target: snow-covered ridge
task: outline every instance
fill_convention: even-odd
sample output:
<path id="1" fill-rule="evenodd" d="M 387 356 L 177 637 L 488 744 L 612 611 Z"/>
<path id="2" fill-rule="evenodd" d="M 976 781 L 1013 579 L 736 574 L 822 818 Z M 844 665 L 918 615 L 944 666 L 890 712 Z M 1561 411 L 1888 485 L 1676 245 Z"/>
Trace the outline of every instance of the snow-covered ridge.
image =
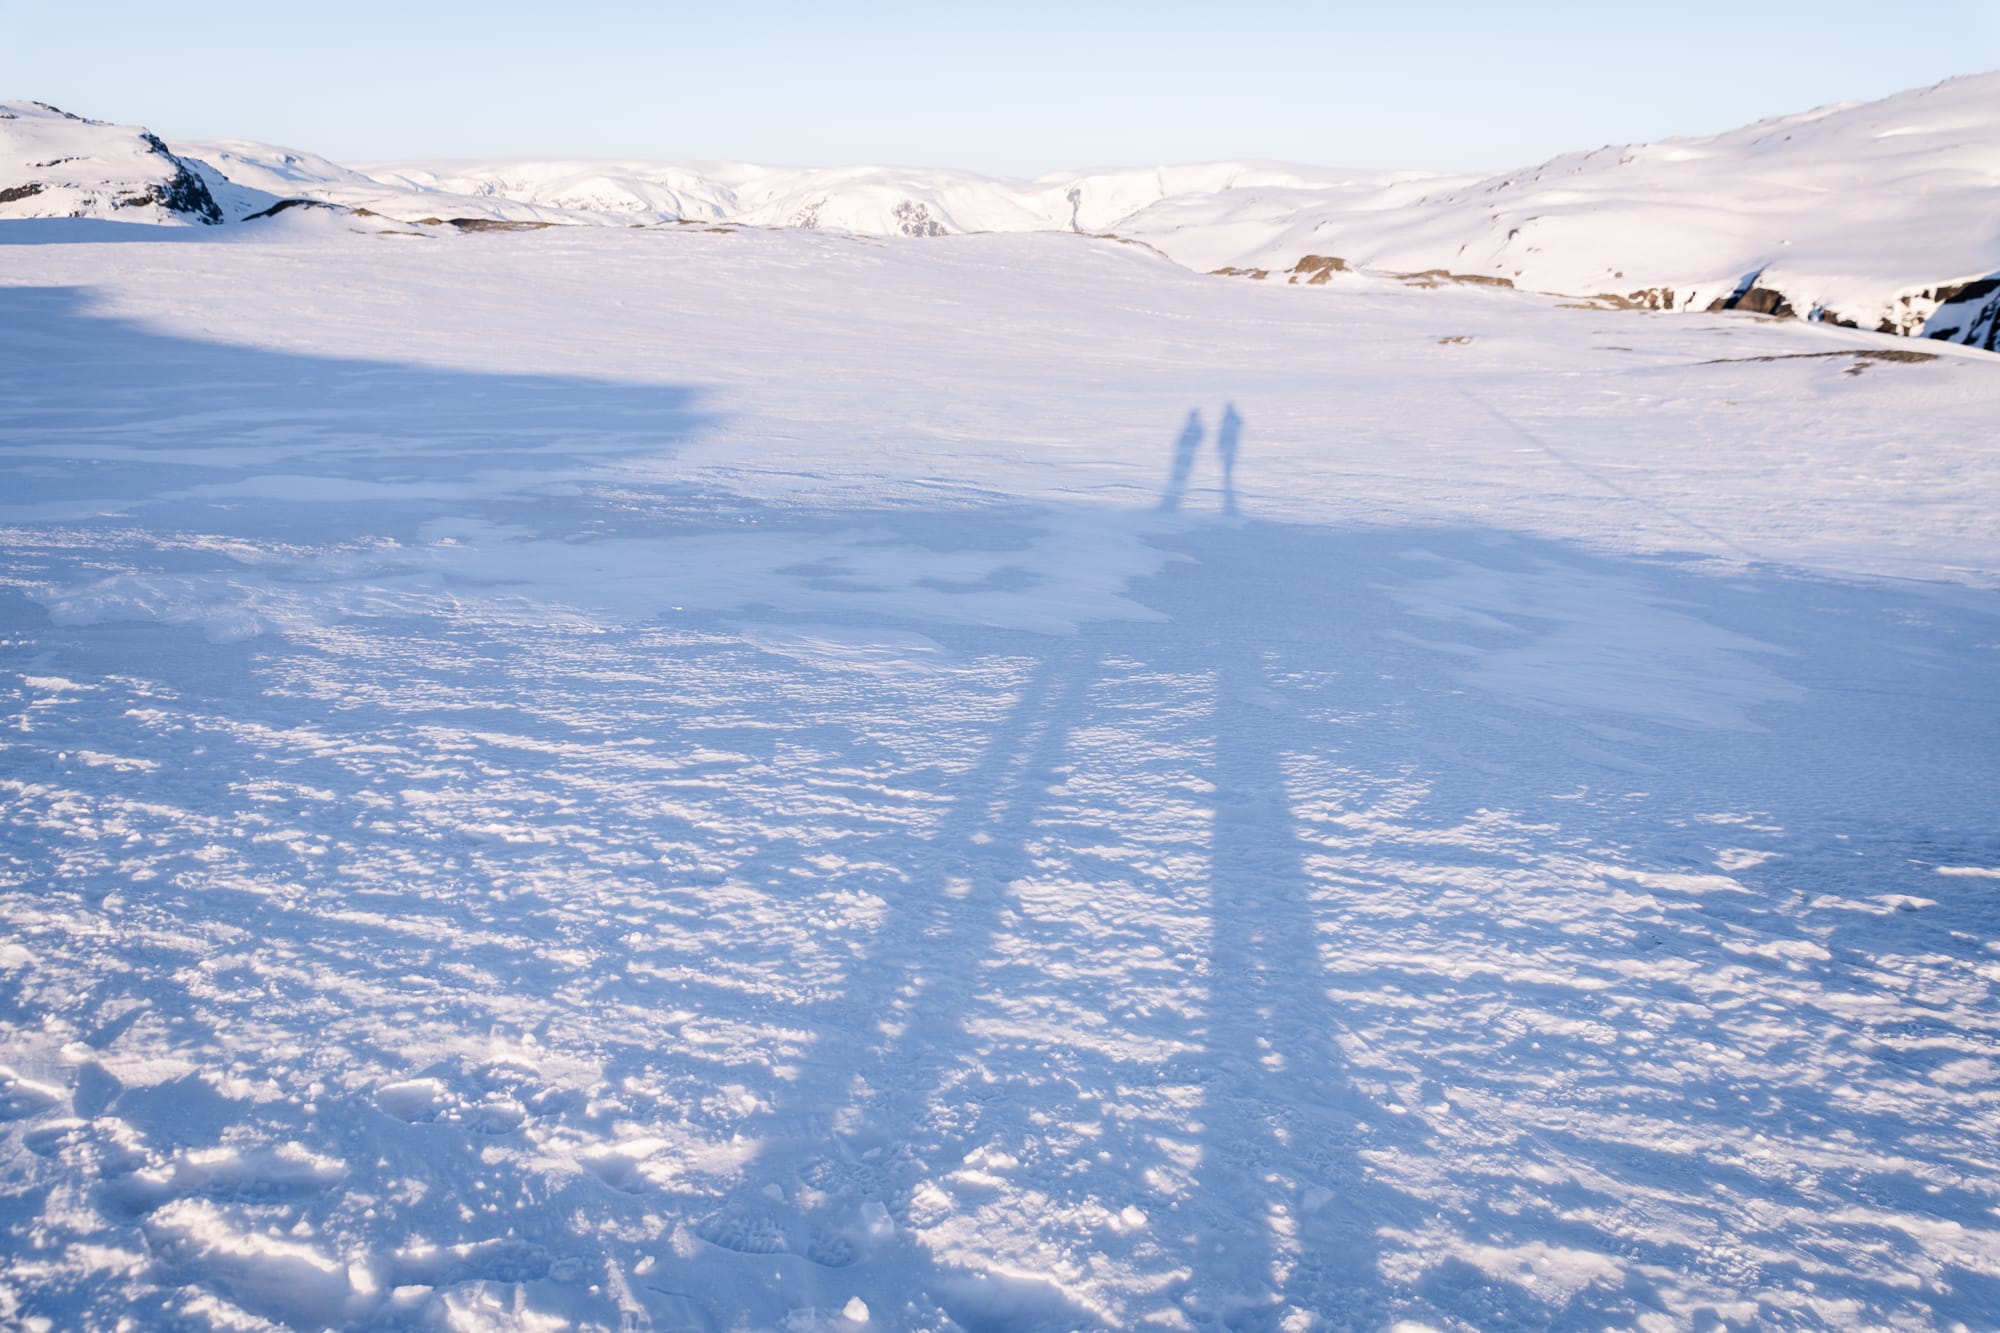
<path id="1" fill-rule="evenodd" d="M 1440 268 L 1546 292 L 1605 297 L 1654 309 L 1746 308 L 1759 313 L 1819 318 L 1885 332 L 1928 335 L 1995 347 L 2000 280 L 2000 72 L 1967 76 L 1871 103 L 1826 107 L 1716 135 L 1574 153 L 1525 169 L 1433 192 L 1385 210 L 1301 202 L 1297 212 L 1252 237 L 1231 201 L 1181 199 L 1151 211 L 1138 234 L 1186 263 L 1283 270 L 1308 253 L 1340 256 L 1351 267 L 1404 272 Z"/>
<path id="2" fill-rule="evenodd" d="M 343 166 L 313 155 L 238 140 L 195 144 L 192 149 L 234 180 L 277 195 L 304 195 L 414 222 L 425 216 L 497 221 L 616 225 L 698 222 L 778 227 L 817 227 L 865 234 L 927 237 L 978 232 L 1064 230 L 1104 233 L 1163 200 L 1189 197 L 1240 196 L 1262 191 L 1375 199 L 1415 182 L 1434 188 L 1459 179 L 1412 171 L 1351 171 L 1261 162 L 1225 162 L 1165 167 L 1113 168 L 1014 181 L 959 170 L 861 166 L 802 169 L 727 162 L 678 163 L 508 159 L 462 162 L 388 162 Z"/>
<path id="3" fill-rule="evenodd" d="M 868 235 L 923 237 L 990 231 L 1078 231 L 1144 242 L 1185 267 L 1318 286 L 1351 272 L 1480 281 L 1646 309 L 1736 309 L 1823 319 L 1884 332 L 1945 338 L 1991 349 L 2000 344 L 2000 73 L 1986 73 L 1868 103 L 1827 107 L 1705 137 L 1598 148 L 1492 177 L 1329 169 L 1257 162 L 1097 170 L 1012 181 L 949 169 L 771 167 L 737 163 L 545 160 L 339 164 L 310 153 L 237 140 L 187 144 L 179 157 L 145 132 L 78 121 L 29 102 L 0 105 L 0 216 L 82 215 L 183 222 L 250 216 L 281 198 L 308 198 L 414 223 L 649 226 L 688 223 L 837 229 Z M 205 210 L 190 180 L 213 196 Z"/>
<path id="4" fill-rule="evenodd" d="M 201 162 L 176 154 L 158 137 L 141 129 L 88 120 L 38 102 L 0 102 L 0 218 L 45 217 L 109 218 L 160 223 L 213 225 L 244 216 L 275 201 L 240 188 Z"/>

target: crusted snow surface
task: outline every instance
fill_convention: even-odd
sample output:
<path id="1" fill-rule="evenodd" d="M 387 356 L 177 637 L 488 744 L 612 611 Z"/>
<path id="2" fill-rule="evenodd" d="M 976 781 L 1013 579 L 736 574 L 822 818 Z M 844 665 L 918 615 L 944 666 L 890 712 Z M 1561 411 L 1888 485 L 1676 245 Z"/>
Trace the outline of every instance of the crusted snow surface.
<path id="1" fill-rule="evenodd" d="M 977 236 L 900 246 L 823 232 L 601 229 L 459 235 L 293 211 L 248 230 L 23 221 L 0 235 L 0 1323 L 31 1328 L 773 1329 L 1990 1327 L 2000 1320 L 2000 604 L 2000 461 L 1989 446 L 2000 360 L 1956 348 L 1921 363 L 1875 355 L 1909 343 L 1821 326 L 1580 309 L 1523 293 L 1342 278 L 1344 300 L 1194 275 L 1140 249 L 1075 235 Z"/>

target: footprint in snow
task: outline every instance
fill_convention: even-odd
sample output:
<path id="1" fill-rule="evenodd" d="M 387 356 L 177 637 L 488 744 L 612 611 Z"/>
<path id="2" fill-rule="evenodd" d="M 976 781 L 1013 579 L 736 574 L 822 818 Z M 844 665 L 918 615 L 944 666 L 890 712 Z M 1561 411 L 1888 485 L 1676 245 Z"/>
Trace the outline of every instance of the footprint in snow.
<path id="1" fill-rule="evenodd" d="M 893 1235 L 896 1227 L 885 1206 L 871 1199 L 845 1217 L 813 1218 L 803 1246 L 795 1243 L 795 1232 L 805 1229 L 809 1219 L 795 1216 L 784 1218 L 753 1205 L 731 1204 L 695 1226 L 695 1235 L 712 1244 L 741 1253 L 760 1255 L 794 1252 L 815 1265 L 828 1268 L 845 1268 L 858 1262 L 870 1248 Z"/>
<path id="2" fill-rule="evenodd" d="M 434 1123 L 457 1105 L 457 1100 L 440 1080 L 433 1078 L 419 1078 L 390 1083 L 378 1088 L 375 1095 L 376 1104 L 387 1114 L 407 1124 Z"/>
<path id="3" fill-rule="evenodd" d="M 731 1206 L 695 1225 L 695 1232 L 701 1239 L 719 1247 L 746 1254 L 761 1255 L 781 1253 L 788 1249 L 783 1227 L 768 1217 Z"/>
<path id="4" fill-rule="evenodd" d="M 457 1124 L 474 1133 L 499 1136 L 520 1129 L 528 1117 L 527 1108 L 513 1096 L 493 1092 L 480 1101 L 470 1101 L 457 1094 L 439 1078 L 423 1077 L 385 1084 L 376 1090 L 375 1103 L 384 1113 L 409 1124 Z"/>

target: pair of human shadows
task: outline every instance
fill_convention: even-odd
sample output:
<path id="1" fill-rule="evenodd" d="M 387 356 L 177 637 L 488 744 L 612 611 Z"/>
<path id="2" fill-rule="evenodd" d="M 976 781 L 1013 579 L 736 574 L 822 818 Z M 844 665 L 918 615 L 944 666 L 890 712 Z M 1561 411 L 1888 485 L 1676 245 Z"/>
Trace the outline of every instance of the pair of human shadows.
<path id="1" fill-rule="evenodd" d="M 862 1163 L 884 1160 L 909 1138 L 934 1162 L 975 1137 L 924 1123 L 937 1089 L 969 1063 L 1028 1066 L 1038 1046 L 982 1051 L 967 1026 L 985 1003 L 971 959 L 991 960 L 1014 882 L 1034 873 L 1035 845 L 1059 812 L 1046 794 L 1071 759 L 1069 738 L 1098 724 L 1106 658 L 1128 658 L 1170 679 L 1213 678 L 1217 706 L 1184 725 L 1214 745 L 1212 980 L 1202 1051 L 1183 1058 L 1205 1088 L 1203 1158 L 1191 1210 L 1201 1217 L 1186 1286 L 1176 1293 L 1190 1313 L 1220 1315 L 1228 1300 L 1287 1254 L 1269 1219 L 1290 1208 L 1308 1259 L 1281 1286 L 1299 1307 L 1364 1323 L 1408 1312 L 1411 1294 L 1380 1275 L 1380 1222 L 1417 1232 L 1430 1208 L 1365 1169 L 1371 1152 L 1425 1153 L 1428 1135 L 1415 1123 L 1379 1117 L 1332 1039 L 1392 1016 L 1358 998 L 1410 980 L 1383 964 L 1344 978 L 1342 1002 L 1321 1003 L 1295 979 L 1328 972 L 1311 941 L 1324 922 L 1330 882 L 1294 828 L 1287 765 L 1303 748 L 1363 773 L 1389 773 L 1438 739 L 1459 744 L 1493 708 L 1459 692 L 1447 661 L 1376 632 L 1395 611 L 1382 583 L 1396 579 L 1409 529 L 1359 535 L 1267 524 L 1209 525 L 1171 539 L 1182 560 L 1134 592 L 1164 619 L 1135 626 L 1091 626 L 1080 639 L 933 629 L 948 647 L 977 656 L 1005 654 L 1030 665 L 1013 709 L 998 710 L 983 764 L 928 785 L 953 799 L 943 828 L 920 844 L 885 830 L 873 845 L 909 882 L 876 949 L 814 1026 L 827 1032 L 884 1019 L 901 1034 L 855 1066 L 812 1060 L 795 1084 L 772 1082 L 768 1098 L 792 1125 L 843 1104 L 851 1077 L 902 1090 L 849 1145 Z M 1524 821 L 1574 827 L 1600 840 L 1617 827 L 1539 795 L 1559 789 L 1553 736 L 1506 757 L 1540 781 L 1499 787 L 1476 766 L 1427 766 L 1432 795 L 1414 828 L 1452 829 L 1499 797 Z M 1763 614 L 1764 632 L 1805 664 L 1831 658 L 1854 618 L 1795 604 L 1799 623 L 1770 622 L 1775 590 L 1761 582 L 1737 591 L 1655 567 L 1649 577 L 1724 625 Z M 1427 1307 L 1466 1317 L 1533 1311 L 1557 1327 L 1629 1318 L 1663 1299 L 1642 1285 L 1578 1296 L 1560 1311 L 1511 1288 L 1507 1307 L 1481 1305 L 1464 1266 L 1444 1266 L 1413 1293 Z M 1671 1185 L 1686 1162 L 1640 1155 L 1623 1141 L 1540 1132 L 1535 1140 L 1555 1161 L 1588 1160 L 1616 1178 Z M 872 1276 L 977 1314 L 985 1298 L 920 1244 L 900 1241 Z M 578 1208 L 601 1208 L 615 1187 L 582 1175 L 552 1188 L 537 1181 L 531 1219 L 510 1218 L 550 1252 L 566 1244 L 559 1219 Z M 130 661 L 141 644 L 102 642 L 110 635 L 185 638 L 188 670 L 246 648 L 197 644 L 190 630 L 82 625 L 64 633 L 109 651 L 106 670 Z M 1503 1245 L 1548 1235 L 1548 1215 L 1514 1216 L 1480 1205 L 1458 1234 Z M 1333 1200 L 1300 1218 L 1297 1197 L 1264 1177 L 1296 1154 L 1303 1143 Z M 1714 786 L 1710 738 L 1687 750 L 1684 773 L 1662 765 L 1669 805 Z M 1807 1111 L 1887 1145 L 1893 1126 L 1858 1120 L 1852 1108 L 1817 1107 L 1791 1085 L 1772 1089 L 1789 1112 Z M 1301 723 L 1302 676 L 1330 674 L 1340 723 Z M 1426 547 L 1498 564 L 1491 533 L 1423 532 Z M 1511 547 L 1604 575 L 1634 568 L 1518 538 Z M 216 704 L 283 711 L 284 700 L 264 694 L 246 659 L 244 676 Z M 738 875 L 786 876 L 812 848 L 780 845 Z M 1576 1221 L 1568 1237 L 1580 1248 L 1611 1253 L 1634 1239 Z M 1452 932 L 1466 939 L 1514 929 L 1472 904 Z M 1858 1274 L 1842 1284 L 1854 1298 L 1884 1308 L 1898 1295 Z M 1806 719 L 1772 713 L 1773 746 L 1797 746 Z M 794 1164 L 774 1134 L 758 1153 L 761 1178 Z M 1672 947 L 1706 963 L 1724 961 L 1714 941 L 1682 935 Z M 1533 1001 L 1527 981 L 1490 982 L 1495 1000 Z M 378 1127 L 417 1153 L 430 1130 Z M 1970 1199 L 1945 1196 L 1925 1206 L 1959 1221 Z M 1880 648 L 1860 679 L 1885 679 L 1895 658 Z M 1817 786 L 1798 794 L 1825 819 L 1836 802 Z M 1846 692 L 1814 693 L 1811 714 L 1845 707 Z M 964 878 L 968 896 L 951 905 L 935 896 L 939 885 Z M 1882 771 L 1883 756 L 1848 752 L 1845 768 Z M 1060 1321 L 1052 1294 L 1010 1291 Z M 912 1202 L 893 1179 L 885 1193 L 899 1222 Z M 1807 828 L 1808 810 L 1778 808 L 1775 823 Z M 1954 1308 L 1977 1312 L 1992 1292 L 1977 1287 Z M 1646 1254 L 1677 1263 L 1679 1252 L 1647 1241 Z M 827 1269 L 821 1295 L 854 1281 Z M 273 903 L 258 932 L 283 932 Z M 1990 666 L 1961 684 L 1973 692 L 1992 679 Z M 343 957 L 364 939 L 359 930 L 335 944 Z M 1713 790 L 1714 800 L 1733 805 L 1751 793 Z M 1454 1071 L 1434 1062 L 1426 1076 L 1449 1083 Z M 1729 750 L 1765 744 L 1752 734 Z"/>
<path id="2" fill-rule="evenodd" d="M 1184 502 L 1196 456 L 1208 432 L 1199 409 L 1191 409 L 1176 441 L 1168 484 L 1157 506 L 1158 513 L 1178 512 Z M 1221 464 L 1223 485 L 1222 511 L 1234 517 L 1239 511 L 1234 485 L 1234 471 L 1244 423 L 1233 403 L 1227 403 L 1224 408 L 1216 433 L 1216 450 Z"/>
<path id="3" fill-rule="evenodd" d="M 1133 594 L 1164 617 L 1154 624 L 1087 626 L 1080 640 L 992 639 L 933 625 L 930 632 L 965 654 L 1003 652 L 1032 660 L 1034 672 L 974 769 L 934 785 L 952 812 L 935 838 L 882 843 L 881 854 L 903 870 L 882 934 L 816 1028 L 838 1032 L 879 1022 L 886 1038 L 858 1063 L 810 1057 L 799 1080 L 779 1089 L 758 1152 L 758 1179 L 782 1178 L 808 1153 L 881 1161 L 903 1146 L 939 1163 L 991 1136 L 1046 1063 L 1042 1047 L 975 1037 L 1003 964 L 995 946 L 1017 882 L 1036 873 L 1050 830 L 1071 817 L 1048 793 L 1079 757 L 1068 738 L 1102 727 L 1107 715 L 1107 662 L 1126 661 L 1167 681 L 1213 680 L 1216 707 L 1181 721 L 1161 713 L 1151 725 L 1163 734 L 1182 726 L 1213 783 L 1207 1000 L 1192 1050 L 1163 1072 L 1203 1086 L 1202 1165 L 1180 1215 L 1189 1275 L 1173 1295 L 1195 1316 L 1217 1316 L 1276 1263 L 1298 1264 L 1276 1288 L 1299 1306 L 1361 1324 L 1403 1313 L 1412 1294 L 1434 1310 L 1456 1306 L 1453 1284 L 1424 1283 L 1415 1294 L 1382 1277 L 1380 1224 L 1419 1233 L 1432 1208 L 1368 1170 L 1368 1157 L 1390 1149 L 1414 1159 L 1436 1151 L 1417 1121 L 1387 1115 L 1334 1040 L 1395 1019 L 1394 1003 L 1356 999 L 1424 981 L 1384 962 L 1339 977 L 1347 997 L 1335 1005 L 1301 977 L 1334 977 L 1314 939 L 1367 888 L 1327 874 L 1325 851 L 1301 841 L 1293 813 L 1287 766 L 1316 751 L 1361 774 L 1420 776 L 1428 793 L 1407 834 L 1433 860 L 1494 857 L 1431 841 L 1500 803 L 1518 826 L 1564 827 L 1598 842 L 1624 830 L 1618 815 L 1567 802 L 1573 774 L 1602 777 L 1566 744 L 1570 723 L 1481 740 L 1495 704 L 1465 691 L 1452 658 L 1387 632 L 1406 616 L 1387 591 L 1427 566 L 1406 560 L 1411 541 L 1485 566 L 1553 561 L 1614 588 L 1634 575 L 1697 606 L 1721 627 L 1777 635 L 1804 662 L 1830 656 L 1848 621 L 1797 599 L 1785 579 L 1726 584 L 1666 565 L 1595 558 L 1551 542 L 1478 531 L 1388 529 L 1362 534 L 1255 522 L 1204 527 L 1170 539 L 1181 560 Z M 1717 780 L 1729 764 L 1665 731 L 1646 743 L 1649 763 L 1670 786 L 1639 820 L 1655 848 L 1684 804 L 1701 810 L 1776 794 Z M 1553 1324 L 1633 1318 L 1667 1298 L 1631 1273 L 1623 1285 L 1573 1297 L 1560 1310 L 1517 1292 Z M 1458 1224 L 1477 1243 L 1529 1243 L 1557 1222 L 1541 1212 L 1524 1221 L 1493 1206 Z M 1492 986 L 1493 1001 L 1596 1014 L 1595 991 L 1579 986 L 1537 995 L 1528 981 Z M 1500 908 L 1471 904 L 1432 920 L 1447 935 L 1474 940 L 1523 929 Z M 1317 1206 L 1271 1180 L 1272 1166 L 1304 1153 L 1333 1201 Z M 1541 1138 L 1614 1174 L 1634 1160 L 1620 1140 Z M 1837 696 L 1814 693 L 1812 716 L 1771 712 L 1772 746 L 1797 744 Z M 912 1244 L 884 1266 L 918 1288 L 952 1278 Z M 1570 1220 L 1563 1234 L 1586 1250 L 1615 1254 L 1637 1242 L 1606 1227 Z M 1299 679 L 1330 676 L 1335 721 L 1304 724 Z M 881 1093 L 848 1129 L 826 1123 L 854 1082 Z M 1807 789 L 1778 822 L 1802 828 L 1840 804 Z M 982 1094 L 960 1074 L 974 1065 L 993 1075 L 998 1118 L 963 1101 Z M 1725 959 L 1712 937 L 1677 934 L 1675 948 L 1712 965 Z M 1847 1286 L 1856 1299 L 1880 1306 L 1898 1298 L 1878 1281 L 1858 1274 Z M 1461 1070 L 1441 1060 L 1422 1069 L 1428 1100 Z M 900 1221 L 913 1201 L 892 1179 L 883 1193 Z M 1847 742 L 1846 767 L 1879 769 L 1884 756 L 1855 754 Z M 1768 762 L 1760 732 L 1733 741 Z M 967 881 L 962 898 L 936 896 L 953 877 Z M 762 873 L 786 869 L 778 847 Z M 1796 614 L 1773 624 L 1774 604 Z"/>
<path id="4" fill-rule="evenodd" d="M 1335 1101 L 1313 1111 L 1305 1128 L 1326 1133 L 1331 1145 L 1321 1169 L 1354 1192 L 1304 1226 L 1308 1237 L 1338 1252 L 1339 1262 L 1296 1284 L 1298 1298 L 1331 1310 L 1352 1291 L 1370 1306 L 1385 1292 L 1373 1274 L 1382 1242 L 1345 1222 L 1387 1216 L 1414 1222 L 1413 1203 L 1359 1170 L 1359 1153 L 1337 1122 L 1364 1109 L 1327 1035 L 1355 1025 L 1362 1015 L 1315 1004 L 1309 1012 L 1284 1014 L 1282 978 L 1318 964 L 1306 941 L 1312 914 L 1300 896 L 1311 876 L 1286 815 L 1285 752 L 1296 746 L 1281 706 L 1296 692 L 1281 680 L 1287 670 L 1343 669 L 1350 704 L 1390 707 L 1412 704 L 1407 682 L 1371 684 L 1373 667 L 1407 666 L 1367 629 L 1389 623 L 1381 599 L 1364 596 L 1369 579 L 1331 580 L 1328 570 L 1363 570 L 1393 579 L 1396 554 L 1418 534 L 1388 530 L 1366 537 L 1255 524 L 1216 526 L 1178 539 L 1183 554 L 1197 555 L 1139 597 L 1167 618 L 1153 631 L 1091 629 L 1085 642 L 1002 636 L 980 640 L 940 628 L 939 639 L 969 652 L 1012 652 L 1037 664 L 1016 708 L 994 726 L 988 764 L 940 787 L 954 799 L 955 816 L 922 856 L 882 840 L 886 855 L 909 873 L 913 892 L 891 908 L 909 916 L 885 942 L 930 939 L 917 961 L 987 958 L 1008 903 L 1007 885 L 1031 867 L 1030 840 L 1047 819 L 1044 793 L 1062 764 L 1066 739 L 1091 721 L 1084 710 L 1104 656 L 1116 650 L 1175 673 L 1209 673 L 1222 691 L 1212 724 L 1218 782 L 1213 853 L 1231 915 L 1214 923 L 1219 993 L 1209 1037 L 1214 1106 L 1244 1110 L 1297 1101 L 1291 1094 L 1314 1087 L 1339 1091 Z M 978 999 L 976 982 L 910 975 L 911 956 L 877 951 L 871 972 L 858 975 L 836 1018 L 893 1012 L 907 1034 L 870 1061 L 869 1073 L 916 1065 L 912 1088 L 957 1066 L 970 1052 L 964 1025 Z M 269 693 L 252 649 L 199 643 L 193 631 L 131 625 L 69 627 L 70 637 L 108 653 L 107 672 L 157 651 L 162 634 L 188 641 L 180 684 L 198 682 L 232 713 L 296 720 L 297 701 Z M 1241 1137 L 1235 1115 L 1212 1115 L 1206 1152 L 1213 1173 L 1201 1187 L 1215 1212 L 1277 1190 L 1252 1175 L 1261 1160 L 1279 1154 L 1263 1130 Z M 1274 1257 L 1269 1230 L 1244 1229 L 1205 1259 L 1191 1282 L 1193 1294 L 1227 1292 Z M 579 1175 L 539 1199 L 533 1226 L 550 1246 L 559 1243 L 572 1206 L 602 1206 L 605 1184 Z M 1447 828 L 1494 797 L 1491 785 L 1464 771 L 1438 774 L 1438 799 L 1424 822 Z M 839 1105 L 854 1071 L 810 1067 L 797 1086 L 771 1087 L 771 1100 L 793 1111 Z M 412 370 L 435 405 L 490 411 L 511 404 L 487 397 L 488 377 Z M 1378 769 L 1415 738 L 1360 717 L 1340 742 Z M 287 369 L 284 355 L 194 345 L 187 355 L 203 370 Z M 648 434 L 679 419 L 684 400 L 671 392 L 634 396 Z M 1425 544 L 1490 563 L 1490 534 L 1424 533 Z M 1167 498 L 1178 507 L 1205 431 L 1193 412 Z M 535 381 L 535 396 L 571 403 L 598 397 L 603 387 L 574 380 Z M 1231 1039 L 1261 1031 L 1283 1063 L 1274 1070 L 1234 1052 Z M 927 897 L 943 880 L 963 876 L 971 895 L 956 913 Z M 1773 604 L 1762 580 L 1739 598 L 1744 632 Z M 1720 604 L 1715 588 L 1690 577 L 1677 585 L 1715 618 Z M 1554 822 L 1574 821 L 1530 794 L 1510 789 L 1506 799 Z M 224 782 L 218 764 L 190 757 L 172 767 L 184 788 L 191 771 Z M 221 689 L 213 673 L 217 657 L 243 657 L 235 689 Z M 1293 624 L 1324 628 L 1290 643 L 1270 616 L 1280 606 Z M 1797 638 L 1799 663 L 1826 660 L 1831 654 L 1804 652 L 1812 638 L 1763 627 L 1765 637 Z M 353 925 L 330 943 L 344 957 L 371 937 Z M 1515 545 L 1583 566 L 1587 561 L 1552 542 Z M 1882 769 L 1845 743 L 1840 772 Z M 272 902 L 258 923 L 280 931 L 298 918 Z M 779 849 L 761 869 L 784 872 L 804 849 Z M 1226 413 L 1225 481 L 1229 483 L 1241 421 L 1231 430 Z M 1452 705 L 1444 689 L 1433 689 L 1420 710 L 1427 718 Z M 954 1275 L 915 1266 L 915 1286 L 948 1284 Z M 1848 1286 L 1860 1300 L 1893 1299 L 1858 1278 Z M 364 706 L 338 729 L 365 732 L 374 708 Z M 1421 1150 L 1424 1136 L 1413 1129 L 1400 1136 L 1404 1151 Z M 900 1125 L 893 1114 L 873 1144 L 892 1141 Z M 1498 1236 L 1519 1225 L 1495 1216 L 1486 1225 Z M 1356 589 L 1350 602 L 1332 597 L 1342 582 Z M 1216 619 L 1215 608 L 1231 609 L 1238 623 Z M 127 889 L 141 903 L 160 890 Z M 406 1132 L 415 1156 L 422 1128 Z M 910 997 L 902 989 L 920 978 L 925 983 Z M 1592 560 L 1593 569 L 1631 568 Z M 1896 599 L 1870 593 L 1869 605 Z M 281 396 L 274 376 L 268 402 Z M 860 522 L 859 514 L 822 517 Z"/>

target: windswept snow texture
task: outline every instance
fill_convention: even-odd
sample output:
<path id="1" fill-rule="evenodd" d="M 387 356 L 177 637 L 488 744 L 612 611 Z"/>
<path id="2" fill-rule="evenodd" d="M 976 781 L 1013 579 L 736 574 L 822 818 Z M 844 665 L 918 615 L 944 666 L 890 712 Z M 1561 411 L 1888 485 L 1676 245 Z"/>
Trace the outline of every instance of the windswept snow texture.
<path id="1" fill-rule="evenodd" d="M 1825 327 L 1578 309 L 1521 293 L 1344 279 L 1342 301 L 1191 274 L 1139 249 L 1074 235 L 972 236 L 909 246 L 803 230 L 376 234 L 376 221 L 296 209 L 249 230 L 19 221 L 0 235 L 0 1323 L 31 1328 L 1165 1329 L 1995 1327 L 2000 1314 L 2000 461 L 1990 446 L 2000 360 Z"/>

